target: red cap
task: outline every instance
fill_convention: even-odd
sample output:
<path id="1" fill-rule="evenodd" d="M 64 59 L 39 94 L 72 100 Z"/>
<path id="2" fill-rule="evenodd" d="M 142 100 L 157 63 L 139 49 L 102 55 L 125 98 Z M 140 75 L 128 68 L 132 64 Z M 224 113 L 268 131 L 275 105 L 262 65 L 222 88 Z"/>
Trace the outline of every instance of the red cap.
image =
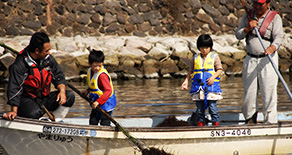
<path id="1" fill-rule="evenodd" d="M 267 1 L 265 0 L 253 0 L 253 2 L 264 3 Z"/>

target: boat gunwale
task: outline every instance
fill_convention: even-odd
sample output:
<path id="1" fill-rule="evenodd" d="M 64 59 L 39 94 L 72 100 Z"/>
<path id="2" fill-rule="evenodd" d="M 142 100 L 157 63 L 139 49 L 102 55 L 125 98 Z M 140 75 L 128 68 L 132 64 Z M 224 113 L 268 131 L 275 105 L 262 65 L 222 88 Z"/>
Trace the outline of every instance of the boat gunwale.
<path id="1" fill-rule="evenodd" d="M 189 131 L 200 131 L 219 130 L 223 130 L 244 129 L 246 128 L 251 129 L 260 129 L 271 128 L 288 127 L 292 127 L 292 121 L 281 121 L 281 122 L 270 124 L 265 124 L 261 123 L 255 124 L 231 125 L 213 126 L 206 126 L 202 127 L 194 126 L 189 126 L 167 127 L 123 127 L 130 132 L 168 132 Z M 91 130 L 89 129 L 108 131 L 118 131 L 118 129 L 114 126 L 105 126 L 89 125 L 71 124 L 56 122 L 51 122 L 42 120 L 27 118 L 17 116 L 13 121 L 21 123 L 26 123 L 34 125 L 51 126 L 59 127 L 74 128 L 84 129 Z M 0 121 L 2 120 L 10 122 L 9 121 L 9 120 L 4 119 L 0 113 Z"/>

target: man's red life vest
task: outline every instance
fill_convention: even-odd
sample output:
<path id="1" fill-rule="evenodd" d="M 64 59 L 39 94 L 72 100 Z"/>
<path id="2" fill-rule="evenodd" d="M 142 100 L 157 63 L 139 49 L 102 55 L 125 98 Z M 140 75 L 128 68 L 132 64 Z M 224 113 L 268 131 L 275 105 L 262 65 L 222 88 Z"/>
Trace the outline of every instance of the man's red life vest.
<path id="1" fill-rule="evenodd" d="M 24 81 L 23 86 L 23 95 L 29 97 L 36 98 L 39 97 L 37 96 L 42 97 L 39 95 L 46 96 L 50 93 L 50 85 L 52 77 L 51 75 L 50 67 L 47 63 L 41 66 L 43 67 L 39 68 L 34 64 L 36 63 L 31 62 L 28 57 L 25 57 L 24 61 L 28 67 L 28 76 L 26 80 Z"/>
<path id="2" fill-rule="evenodd" d="M 259 32 L 263 39 L 272 40 L 269 38 L 264 37 L 267 29 L 271 22 L 277 13 L 278 14 L 280 13 L 276 11 L 269 10 L 266 16 L 259 29 Z M 249 10 L 248 15 L 249 13 L 250 17 L 253 17 L 254 11 L 254 9 L 250 9 L 252 10 Z M 248 20 L 250 20 L 249 18 Z"/>

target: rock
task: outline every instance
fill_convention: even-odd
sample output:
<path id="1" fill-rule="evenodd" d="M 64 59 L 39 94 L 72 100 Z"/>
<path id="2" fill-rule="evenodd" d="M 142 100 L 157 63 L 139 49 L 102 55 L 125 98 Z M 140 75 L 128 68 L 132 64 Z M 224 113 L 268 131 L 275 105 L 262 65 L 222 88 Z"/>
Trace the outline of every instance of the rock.
<path id="1" fill-rule="evenodd" d="M 230 46 L 236 46 L 238 42 L 238 41 L 235 36 L 236 35 L 224 35 L 224 40 L 226 40 L 227 44 L 225 45 Z M 217 37 L 220 38 L 221 38 L 222 41 L 222 37 Z"/>
<path id="2" fill-rule="evenodd" d="M 64 52 L 74 52 L 79 50 L 78 46 L 74 43 L 76 42 L 71 41 L 73 42 L 69 42 L 65 45 L 64 46 Z"/>
<path id="3" fill-rule="evenodd" d="M 145 21 L 150 21 L 151 23 L 151 20 L 159 20 L 163 18 L 160 13 L 159 11 L 151 11 L 146 13 L 145 13 L 141 15 Z"/>
<path id="4" fill-rule="evenodd" d="M 88 24 L 90 20 L 91 15 L 89 14 L 84 14 L 84 13 L 80 15 L 78 19 L 77 17 L 77 22 L 84 25 Z"/>
<path id="5" fill-rule="evenodd" d="M 9 35 L 14 35 L 15 36 L 19 35 L 19 29 L 18 29 L 14 26 L 10 26 L 6 28 L 5 27 L 6 34 Z"/>
<path id="6" fill-rule="evenodd" d="M 232 58 L 221 54 L 219 54 L 219 56 L 221 60 L 221 62 L 224 64 L 228 64 L 226 65 L 231 66 L 237 61 Z"/>
<path id="7" fill-rule="evenodd" d="M 119 37 L 121 38 L 117 37 L 112 37 L 111 36 L 103 38 L 100 42 L 100 46 L 103 47 L 105 47 L 109 49 L 116 50 L 117 50 L 124 46 L 125 42 L 125 38 Z"/>
<path id="8" fill-rule="evenodd" d="M 138 24 L 142 24 L 144 21 L 143 17 L 138 14 L 132 14 L 134 15 L 130 15 L 129 19 L 129 23 L 134 24 L 132 25 Z"/>
<path id="9" fill-rule="evenodd" d="M 196 16 L 196 18 L 200 21 L 204 23 L 211 24 L 212 22 L 212 18 L 206 14 L 204 13 L 198 13 Z"/>
<path id="10" fill-rule="evenodd" d="M 0 55 L 3 55 L 5 50 L 5 47 L 4 49 L 1 45 L 0 48 Z"/>
<path id="11" fill-rule="evenodd" d="M 184 69 L 190 69 L 188 68 L 192 66 L 192 61 L 193 57 L 189 58 L 183 57 L 181 57 L 178 63 L 178 67 Z"/>
<path id="12" fill-rule="evenodd" d="M 277 52 L 278 52 L 279 58 L 286 59 L 290 59 L 291 57 L 291 55 L 292 53 L 287 50 L 287 49 L 282 46 L 281 46 Z"/>
<path id="13" fill-rule="evenodd" d="M 150 56 L 154 58 L 156 59 L 154 60 L 160 60 L 170 55 L 170 51 L 168 51 L 162 48 L 157 47 L 153 47 L 149 53 L 147 54 Z"/>
<path id="14" fill-rule="evenodd" d="M 107 33 L 112 33 L 117 31 L 121 29 L 119 28 L 122 28 L 122 26 L 117 24 L 118 23 L 114 23 L 110 24 L 106 30 Z"/>
<path id="15" fill-rule="evenodd" d="M 139 24 L 137 27 L 137 30 L 144 33 L 152 29 L 151 25 L 149 24 L 151 23 L 141 23 L 143 24 Z"/>
<path id="16" fill-rule="evenodd" d="M 147 59 L 149 60 L 145 60 L 141 68 L 142 68 L 142 71 L 146 79 L 147 78 L 159 78 L 158 71 L 158 70 L 154 65 L 157 61 L 153 59 Z"/>
<path id="17" fill-rule="evenodd" d="M 221 13 L 219 11 L 208 4 L 203 4 L 202 7 L 206 13 L 212 16 L 213 17 L 217 17 L 221 15 Z"/>
<path id="18" fill-rule="evenodd" d="M 182 77 L 186 77 L 188 73 L 188 70 L 181 70 L 181 71 L 174 73 L 174 77 L 180 77 L 178 78 Z"/>
<path id="19" fill-rule="evenodd" d="M 34 30 L 36 31 L 42 27 L 40 26 L 42 26 L 40 21 L 24 21 L 23 26 Z"/>
<path id="20" fill-rule="evenodd" d="M 61 68 L 62 69 L 64 73 L 66 78 L 78 78 L 80 74 L 79 70 L 77 66 L 74 62 L 75 61 L 71 61 L 67 60 L 72 63 L 69 63 L 65 61 L 64 62 L 60 64 Z"/>
<path id="21" fill-rule="evenodd" d="M 107 26 L 111 24 L 112 23 L 117 21 L 117 18 L 112 15 L 108 13 L 106 13 L 103 19 L 103 26 Z"/>
<path id="22" fill-rule="evenodd" d="M 284 35 L 284 40 L 283 47 L 287 49 L 288 51 L 288 52 L 292 53 L 292 40 L 291 36 Z"/>
<path id="23" fill-rule="evenodd" d="M 136 27 L 134 25 L 130 24 L 126 24 L 125 26 L 125 30 L 127 33 L 131 33 L 135 31 L 136 29 Z"/>
<path id="24" fill-rule="evenodd" d="M 136 30 L 138 31 L 134 31 L 133 34 L 135 36 L 142 37 L 146 37 L 148 35 L 143 32 Z"/>
<path id="25" fill-rule="evenodd" d="M 128 47 L 136 48 L 141 50 L 147 53 L 151 50 L 152 46 L 153 45 L 149 43 L 144 40 L 134 37 L 135 38 L 129 38 L 125 40 L 125 46 Z"/>
<path id="26" fill-rule="evenodd" d="M 213 50 L 218 53 L 225 56 L 231 57 L 232 54 L 231 54 L 229 50 L 225 50 L 225 47 L 220 45 L 219 43 L 213 42 Z"/>
<path id="27" fill-rule="evenodd" d="M 167 74 L 163 74 L 162 77 L 165 78 L 172 78 L 172 77 L 168 72 Z"/>
<path id="28" fill-rule="evenodd" d="M 15 58 L 11 53 L 6 53 L 0 56 L 0 68 L 1 66 L 0 70 L 8 70 L 8 67 L 14 62 Z"/>
<path id="29" fill-rule="evenodd" d="M 121 47 L 119 54 L 122 55 L 126 55 L 134 57 L 143 57 L 147 54 L 146 53 L 139 49 L 134 48 L 130 47 Z"/>
<path id="30" fill-rule="evenodd" d="M 111 77 L 112 80 L 117 80 L 118 78 L 117 74 L 115 73 L 109 73 Z"/>
<path id="31" fill-rule="evenodd" d="M 189 50 L 193 53 L 191 54 L 195 54 L 199 52 L 197 48 L 196 43 L 193 41 L 188 41 L 188 46 Z"/>
<path id="32" fill-rule="evenodd" d="M 172 46 L 173 51 L 172 55 L 178 57 L 188 57 L 188 55 L 192 55 L 192 53 L 191 53 L 189 48 L 188 47 L 188 43 L 187 41 L 183 41 L 181 42 L 175 42 Z"/>
<path id="33" fill-rule="evenodd" d="M 242 62 L 235 62 L 233 65 L 228 68 L 225 72 L 227 76 L 238 75 L 242 74 L 243 66 Z"/>
<path id="34" fill-rule="evenodd" d="M 281 59 L 279 60 L 279 64 L 280 68 L 279 66 L 279 71 L 282 73 L 289 73 L 289 69 L 292 65 L 292 60 L 288 59 Z"/>
<path id="35" fill-rule="evenodd" d="M 129 15 L 133 15 L 135 12 L 136 11 L 129 7 L 122 7 L 122 10 L 127 12 Z"/>
<path id="36" fill-rule="evenodd" d="M 120 78 L 122 79 L 126 79 L 131 80 L 136 79 L 136 76 L 134 74 L 130 74 L 127 73 L 123 74 L 124 75 Z"/>
<path id="37" fill-rule="evenodd" d="M 174 74 L 175 73 L 179 71 L 179 70 L 175 62 L 176 61 L 174 61 L 171 59 L 167 59 L 167 60 L 163 62 L 159 62 L 155 63 L 160 65 L 157 65 L 160 67 L 158 67 L 160 70 L 160 74 L 162 75 L 170 73 Z"/>
<path id="38" fill-rule="evenodd" d="M 243 59 L 244 59 L 245 55 L 246 57 L 246 52 L 244 51 L 238 51 L 236 52 L 231 52 L 232 56 L 232 58 L 239 61 Z"/>
<path id="39" fill-rule="evenodd" d="M 80 73 L 81 75 L 81 73 L 85 73 L 86 74 L 88 70 L 89 66 L 88 61 L 88 55 L 81 55 L 83 56 L 79 56 L 75 58 L 75 62 L 78 67 L 78 69 Z"/>
<path id="40" fill-rule="evenodd" d="M 68 53 L 61 52 L 57 52 L 57 53 L 52 54 L 61 67 L 66 77 L 79 77 L 80 73 L 80 72 L 77 65 L 76 65 L 75 61 L 75 57 L 72 55 Z"/>
<path id="41" fill-rule="evenodd" d="M 110 65 L 114 67 L 117 67 L 119 64 L 118 52 L 117 52 L 110 50 L 106 50 L 108 51 L 103 51 L 105 55 L 105 57 L 104 64 L 106 65 Z"/>

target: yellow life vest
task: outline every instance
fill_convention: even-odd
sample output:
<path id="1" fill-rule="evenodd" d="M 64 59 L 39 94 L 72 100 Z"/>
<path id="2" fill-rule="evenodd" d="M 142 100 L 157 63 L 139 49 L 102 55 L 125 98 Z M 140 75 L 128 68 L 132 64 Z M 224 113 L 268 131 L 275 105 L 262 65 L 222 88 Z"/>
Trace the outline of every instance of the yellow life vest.
<path id="1" fill-rule="evenodd" d="M 200 54 L 195 55 L 194 58 L 194 70 L 192 75 L 191 76 L 192 81 L 191 94 L 196 93 L 201 89 L 208 92 L 222 92 L 219 84 L 220 79 L 219 77 L 215 78 L 214 83 L 213 85 L 209 86 L 207 84 L 206 80 L 210 77 L 216 73 L 214 66 L 215 58 L 216 54 L 212 52 L 210 52 L 207 56 L 205 60 L 204 65 Z"/>
<path id="2" fill-rule="evenodd" d="M 112 92 L 109 99 L 106 102 L 106 103 L 101 106 L 102 109 L 106 111 L 110 111 L 113 110 L 116 105 L 117 101 L 116 103 L 115 91 L 114 90 L 112 81 L 110 76 L 107 70 L 106 70 L 103 65 L 102 68 L 98 73 L 93 73 L 91 68 L 88 69 L 87 78 L 88 88 L 89 86 L 90 91 L 90 95 L 89 95 L 92 100 L 95 101 L 101 96 L 103 95 L 103 91 L 99 89 L 98 84 L 98 79 L 100 74 L 102 73 L 106 73 L 110 81 L 111 89 L 112 87 Z"/>

